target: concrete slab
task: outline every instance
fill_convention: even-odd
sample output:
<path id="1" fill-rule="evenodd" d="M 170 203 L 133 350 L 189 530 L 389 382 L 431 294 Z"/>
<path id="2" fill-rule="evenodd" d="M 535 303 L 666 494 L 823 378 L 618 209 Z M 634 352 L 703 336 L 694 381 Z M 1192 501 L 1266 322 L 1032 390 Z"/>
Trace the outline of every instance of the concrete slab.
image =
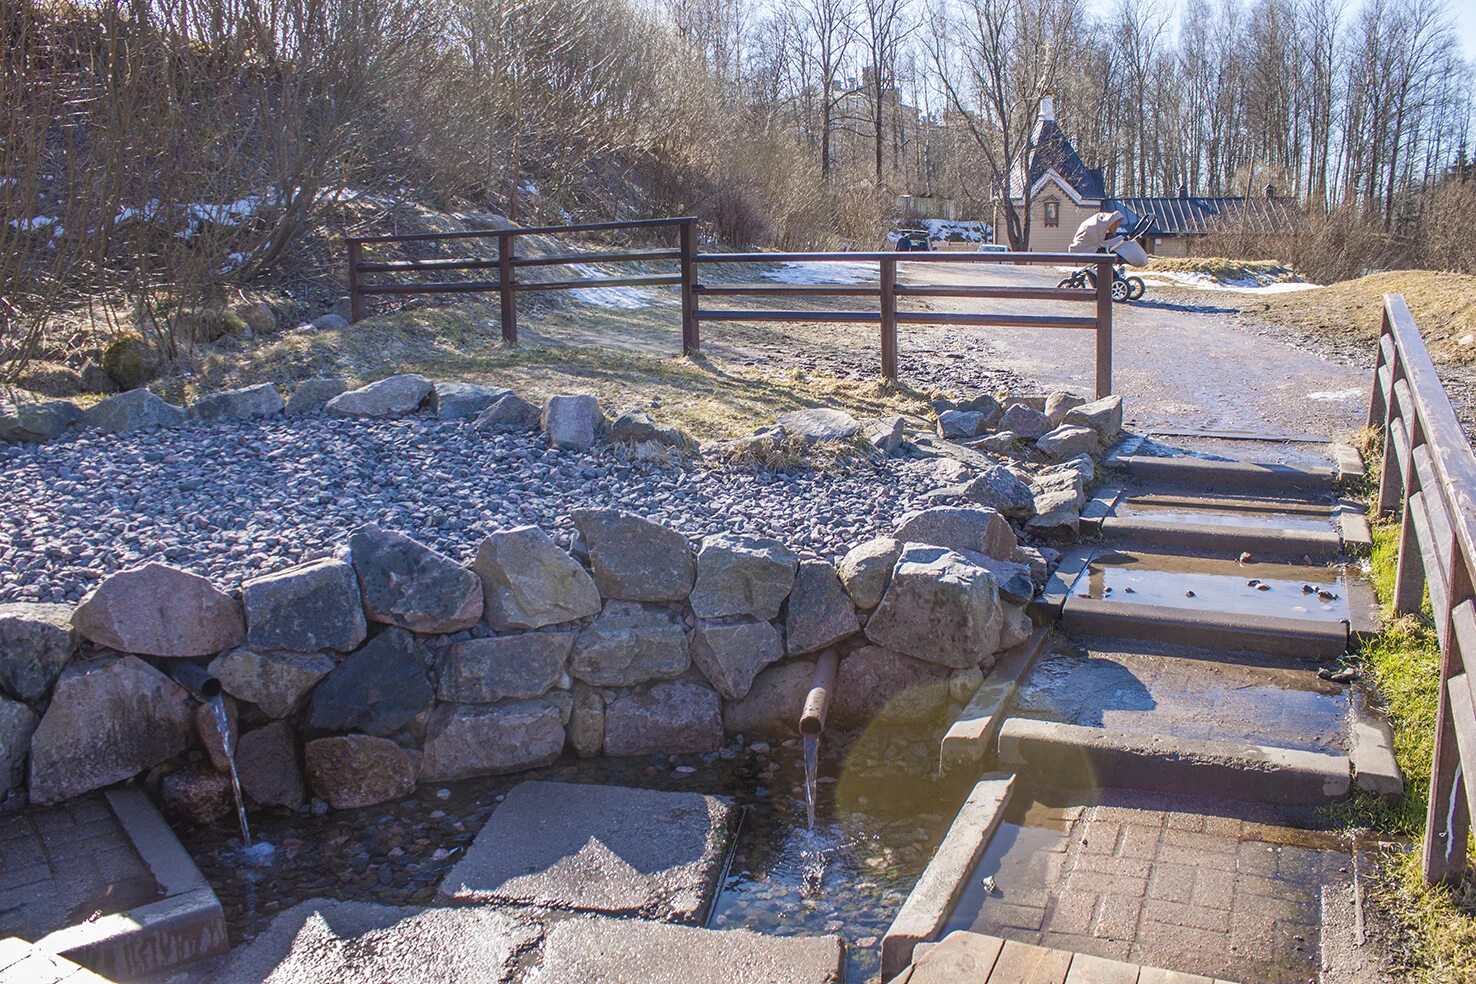
<path id="1" fill-rule="evenodd" d="M 945 774 L 975 769 L 981 771 L 989 766 L 993 759 L 995 742 L 1004 710 L 1046 646 L 1052 630 L 1047 626 L 1035 630 L 1026 641 L 999 655 L 993 669 L 942 739 L 940 751 L 940 771 Z"/>
<path id="2" fill-rule="evenodd" d="M 659 923 L 585 916 L 564 919 L 551 926 L 539 954 L 526 958 L 522 984 L 770 984 L 834 984 L 842 979 L 843 944 L 838 937 L 773 937 L 744 930 L 722 931 Z"/>
<path id="3" fill-rule="evenodd" d="M 0 984 L 112 984 L 108 980 L 64 958 L 38 950 L 33 944 L 15 937 L 0 939 Z"/>
<path id="4" fill-rule="evenodd" d="M 601 785 L 528 780 L 513 788 L 440 887 L 440 898 L 453 903 L 509 903 L 686 922 L 701 922 L 714 893 L 731 836 L 736 807 L 722 797 Z"/>
<path id="5" fill-rule="evenodd" d="M 1215 491 L 1246 491 L 1259 494 L 1278 493 L 1317 493 L 1332 490 L 1339 475 L 1333 467 L 1312 464 L 1296 465 L 1242 461 L 1213 460 L 1196 457 L 1155 457 L 1136 454 L 1130 457 L 1114 460 L 1113 466 L 1122 468 L 1138 480 L 1169 483 Z"/>
<path id="6" fill-rule="evenodd" d="M 423 984 L 501 984 L 513 978 L 518 955 L 537 944 L 542 934 L 541 921 L 532 914 L 491 908 L 426 908 L 394 907 L 365 902 L 311 899 L 286 910 L 256 939 L 231 953 L 205 984 L 383 984 L 390 981 Z"/>
<path id="7" fill-rule="evenodd" d="M 1321 804 L 1347 797 L 1352 785 L 1351 764 L 1347 756 L 1256 745 L 1243 742 L 1176 738 L 1018 718 L 1005 721 L 999 738 L 999 767 L 1017 770 L 1028 776 L 1050 777 L 1051 782 L 1068 788 L 1118 787 L 1159 792 L 1217 796 L 1257 803 L 1305 805 Z"/>
<path id="8" fill-rule="evenodd" d="M 917 944 L 937 939 L 947 921 L 956 901 L 963 893 L 966 881 L 986 849 L 1004 814 L 1014 782 L 1014 776 L 1000 776 L 977 783 L 958 813 L 935 854 L 895 918 L 882 941 L 882 979 L 890 979 L 908 965 Z"/>

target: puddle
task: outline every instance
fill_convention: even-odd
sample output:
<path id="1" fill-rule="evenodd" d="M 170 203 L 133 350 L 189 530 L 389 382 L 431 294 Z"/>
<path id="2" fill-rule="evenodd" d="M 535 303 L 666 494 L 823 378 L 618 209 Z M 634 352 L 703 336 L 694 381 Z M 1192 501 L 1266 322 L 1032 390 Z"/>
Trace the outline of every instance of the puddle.
<path id="1" fill-rule="evenodd" d="M 1309 669 L 1251 665 L 1135 652 L 1097 652 L 1051 655 L 1037 662 L 1015 697 L 1012 714 L 1063 723 L 1182 738 L 1239 741 L 1303 750 L 1340 753 L 1345 751 L 1348 698 L 1345 688 L 1322 681 Z"/>
<path id="2" fill-rule="evenodd" d="M 1227 561 L 1171 555 L 1118 552 L 1104 553 L 1093 558 L 1084 577 L 1078 580 L 1071 593 L 1079 596 L 1137 604 L 1250 615 L 1258 615 L 1326 621 L 1349 619 L 1345 577 L 1342 568 Z M 1320 600 L 1315 589 L 1325 589 L 1337 596 L 1331 600 Z M 1306 592 L 1303 585 L 1310 585 L 1315 591 Z"/>
<path id="3" fill-rule="evenodd" d="M 969 877 L 944 931 L 967 930 L 1166 969 L 1228 979 L 1290 984 L 1319 977 L 1322 890 L 1346 882 L 1350 852 L 1336 833 L 1298 826 L 1303 819 L 1251 808 L 1245 814 L 1207 800 L 1112 790 L 1082 795 L 1017 789 L 1004 820 Z"/>
<path id="4" fill-rule="evenodd" d="M 744 928 L 775 935 L 839 934 L 847 941 L 846 980 L 862 982 L 879 975 L 880 939 L 935 850 L 966 792 L 935 781 L 938 736 L 921 730 L 905 734 L 877 731 L 854 736 L 828 732 L 819 753 L 815 830 L 806 830 L 805 768 L 799 742 L 758 750 L 732 747 L 710 755 L 573 760 L 517 775 L 423 785 L 405 801 L 357 810 L 334 811 L 324 815 L 252 808 L 252 832 L 275 848 L 270 859 L 244 855 L 239 834 L 223 823 L 209 828 L 182 828 L 177 833 L 223 902 L 232 945 L 252 939 L 281 911 L 307 898 L 365 899 L 393 905 L 432 905 L 436 887 L 488 819 L 503 794 L 515 784 L 532 778 L 726 794 L 744 809 L 729 872 L 713 904 L 707 925 L 725 929 Z"/>

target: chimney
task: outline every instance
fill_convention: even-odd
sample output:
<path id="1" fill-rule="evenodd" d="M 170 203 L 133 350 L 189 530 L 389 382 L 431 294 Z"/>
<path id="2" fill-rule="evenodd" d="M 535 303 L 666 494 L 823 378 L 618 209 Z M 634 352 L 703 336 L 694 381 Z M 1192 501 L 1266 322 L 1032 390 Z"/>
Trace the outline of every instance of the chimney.
<path id="1" fill-rule="evenodd" d="M 1187 182 L 1180 183 L 1177 194 L 1179 199 L 1189 199 L 1189 190 Z"/>
<path id="2" fill-rule="evenodd" d="M 1041 97 L 1039 108 L 1038 119 L 1042 121 L 1055 121 L 1053 101 L 1053 95 L 1048 94 Z"/>
<path id="3" fill-rule="evenodd" d="M 1274 184 L 1268 183 L 1265 187 L 1265 197 L 1270 198 L 1276 197 L 1276 188 Z"/>

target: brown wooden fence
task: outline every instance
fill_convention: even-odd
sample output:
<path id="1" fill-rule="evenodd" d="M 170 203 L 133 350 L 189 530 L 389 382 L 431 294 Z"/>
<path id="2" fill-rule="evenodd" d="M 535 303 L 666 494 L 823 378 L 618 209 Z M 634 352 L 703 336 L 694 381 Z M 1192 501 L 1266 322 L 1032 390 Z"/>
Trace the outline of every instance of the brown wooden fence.
<path id="1" fill-rule="evenodd" d="M 1476 591 L 1472 588 L 1476 566 L 1476 460 L 1403 297 L 1386 294 L 1368 420 L 1369 426 L 1383 428 L 1383 465 L 1377 507 L 1380 514 L 1400 513 L 1401 528 L 1393 606 L 1397 613 L 1419 613 L 1427 587 L 1442 658 L 1433 767 L 1423 851 L 1423 873 L 1428 882 L 1448 881 L 1464 874 L 1471 814 L 1476 810 L 1476 784 L 1467 781 L 1467 769 L 1476 768 L 1476 689 L 1466 663 L 1476 657 Z"/>
<path id="2" fill-rule="evenodd" d="M 348 277 L 354 322 L 360 318 L 364 296 L 499 292 L 503 339 L 511 345 L 517 342 L 516 296 L 519 292 L 625 286 L 672 286 L 681 289 L 682 353 L 699 354 L 702 321 L 820 321 L 872 323 L 879 325 L 882 375 L 889 380 L 898 380 L 898 325 L 903 324 L 946 324 L 985 327 L 1021 327 L 1089 330 L 1095 332 L 1095 382 L 1098 397 L 1112 392 L 1112 302 L 1110 293 L 1113 258 L 1107 255 L 987 252 L 697 253 L 695 217 L 660 219 L 347 239 Z M 1096 265 L 1096 288 L 898 284 L 899 264 L 979 264 Z M 772 284 L 705 284 L 698 280 L 698 269 L 722 264 L 827 263 L 862 262 L 877 264 L 878 285 Z M 609 249 L 528 257 L 517 256 L 518 237 L 661 229 L 675 226 L 679 237 L 675 248 L 634 250 Z M 982 311 L 962 313 L 908 310 L 897 305 L 900 298 L 954 297 L 984 301 L 1006 299 L 1079 302 L 1091 306 L 1089 315 L 1071 316 Z M 516 271 L 533 265 L 677 261 L 677 273 L 544 281 L 518 280 Z M 497 258 L 366 260 L 365 246 L 488 240 L 497 240 Z M 714 308 L 702 304 L 705 299 L 723 297 L 777 298 L 794 296 L 863 298 L 877 301 L 877 310 L 802 310 L 775 308 Z M 389 282 L 365 282 L 364 275 L 468 272 L 497 270 L 496 279 Z"/>

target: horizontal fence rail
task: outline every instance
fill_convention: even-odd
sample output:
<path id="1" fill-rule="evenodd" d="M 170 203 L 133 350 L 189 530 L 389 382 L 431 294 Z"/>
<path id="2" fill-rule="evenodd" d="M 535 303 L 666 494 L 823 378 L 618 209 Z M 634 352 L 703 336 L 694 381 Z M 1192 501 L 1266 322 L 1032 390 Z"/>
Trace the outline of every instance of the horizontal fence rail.
<path id="1" fill-rule="evenodd" d="M 474 231 L 348 238 L 348 276 L 353 322 L 361 319 L 363 297 L 382 295 L 493 293 L 500 294 L 503 338 L 509 344 L 517 343 L 516 295 L 521 292 L 616 287 L 678 287 L 681 295 L 682 350 L 686 356 L 700 353 L 701 321 L 800 322 L 841 322 L 879 325 L 882 375 L 890 381 L 898 380 L 898 324 L 937 324 L 979 327 L 1018 327 L 1091 330 L 1095 332 L 1095 383 L 1099 398 L 1112 392 L 1112 274 L 1115 258 L 1102 254 L 984 252 L 887 252 L 697 253 L 695 217 L 670 218 Z M 1095 266 L 1096 287 L 1078 288 L 949 284 L 910 285 L 897 282 L 898 264 L 1015 264 Z M 878 284 L 740 284 L 699 282 L 698 269 L 731 264 L 816 263 L 876 263 Z M 533 257 L 517 256 L 517 239 L 523 236 L 655 229 L 675 226 L 679 232 L 677 248 L 588 250 Z M 943 298 L 1080 302 L 1093 305 L 1092 313 L 1075 316 L 978 311 L 946 312 L 898 309 L 898 299 Z M 607 276 L 545 281 L 518 280 L 518 269 L 574 264 L 676 261 L 677 272 L 634 276 Z M 414 260 L 365 260 L 365 246 L 497 240 L 496 258 L 445 258 Z M 701 299 L 815 297 L 860 298 L 877 302 L 877 309 L 817 310 L 704 306 Z M 496 278 L 399 282 L 365 282 L 363 276 L 448 272 L 496 271 Z"/>
<path id="2" fill-rule="evenodd" d="M 1422 857 L 1423 875 L 1431 883 L 1457 879 L 1464 874 L 1471 815 L 1476 812 L 1476 787 L 1466 778 L 1476 765 L 1476 691 L 1466 662 L 1476 655 L 1476 590 L 1472 590 L 1476 561 L 1476 460 L 1406 303 L 1400 295 L 1386 295 L 1368 417 L 1369 426 L 1382 428 L 1383 464 L 1377 506 L 1381 514 L 1400 514 L 1401 525 L 1393 606 L 1396 613 L 1419 613 L 1427 588 L 1442 659 L 1434 755 Z"/>

